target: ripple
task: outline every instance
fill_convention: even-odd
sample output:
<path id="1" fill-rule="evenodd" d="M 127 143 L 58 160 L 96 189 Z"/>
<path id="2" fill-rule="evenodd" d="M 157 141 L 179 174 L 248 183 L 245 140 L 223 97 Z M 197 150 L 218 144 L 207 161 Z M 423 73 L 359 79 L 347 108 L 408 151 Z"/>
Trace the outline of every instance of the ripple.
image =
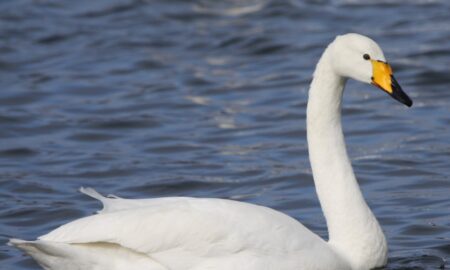
<path id="1" fill-rule="evenodd" d="M 450 182 L 450 99 L 448 70 L 450 21 L 448 1 L 429 0 L 307 0 L 303 1 L 235 0 L 152 1 L 118 0 L 42 1 L 2 1 L 0 12 L 0 165 L 2 169 L 0 173 L 0 259 L 3 269 L 39 269 L 36 264 L 16 250 L 4 245 L 11 236 L 31 239 L 73 219 L 94 213 L 100 204 L 76 192 L 80 186 L 91 186 L 102 192 L 133 198 L 185 195 L 189 196 L 229 198 L 273 207 L 299 219 L 318 234 L 327 237 L 325 222 L 315 194 L 308 157 L 305 124 L 308 89 L 314 66 L 326 45 L 338 34 L 352 31 L 369 35 L 380 43 L 405 91 L 414 99 L 415 105 L 408 110 L 373 87 L 349 81 L 343 104 L 343 123 L 350 156 L 363 192 L 383 227 L 389 242 L 389 262 L 385 269 L 430 269 L 449 268 Z"/>
<path id="2" fill-rule="evenodd" d="M 0 156 L 15 158 L 22 157 L 30 157 L 35 155 L 39 153 L 38 152 L 32 149 L 28 148 L 10 148 L 12 149 L 0 150 Z"/>
<path id="3" fill-rule="evenodd" d="M 117 138 L 117 136 L 109 134 L 93 133 L 76 133 L 67 138 L 70 140 L 72 140 L 80 142 L 90 142 L 107 141 L 112 140 Z"/>
<path id="4" fill-rule="evenodd" d="M 270 2 L 266 0 L 243 0 L 245 1 L 230 0 L 220 1 L 220 2 L 208 0 L 200 0 L 195 2 L 194 10 L 200 13 L 214 14 L 218 15 L 233 16 L 240 16 L 255 13 L 261 10 Z"/>

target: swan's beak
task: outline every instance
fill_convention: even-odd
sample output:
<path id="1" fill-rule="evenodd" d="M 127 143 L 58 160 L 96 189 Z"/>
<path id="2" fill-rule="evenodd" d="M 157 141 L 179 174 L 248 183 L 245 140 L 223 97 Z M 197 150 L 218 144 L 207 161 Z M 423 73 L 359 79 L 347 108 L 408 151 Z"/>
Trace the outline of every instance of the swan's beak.
<path id="1" fill-rule="evenodd" d="M 404 93 L 402 89 L 392 74 L 392 69 L 389 64 L 385 62 L 376 60 L 371 60 L 373 69 L 372 84 L 378 87 L 393 97 L 393 98 L 409 107 L 411 107 L 413 103 L 411 99 Z"/>

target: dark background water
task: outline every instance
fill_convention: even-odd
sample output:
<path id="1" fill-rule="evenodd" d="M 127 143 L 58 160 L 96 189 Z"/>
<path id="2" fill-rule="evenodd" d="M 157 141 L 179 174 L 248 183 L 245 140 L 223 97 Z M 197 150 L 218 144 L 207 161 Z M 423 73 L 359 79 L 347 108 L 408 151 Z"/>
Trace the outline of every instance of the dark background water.
<path id="1" fill-rule="evenodd" d="M 450 1 L 343 0 L 291 1 L 286 0 L 158 1 L 106 0 L 100 1 L 2 0 L 0 7 L 0 269 L 39 269 L 29 258 L 5 244 L 10 237 L 32 239 L 66 222 L 92 213 L 99 208 L 99 203 L 76 192 L 80 186 L 94 187 L 100 192 L 135 198 L 181 195 L 230 198 L 270 206 L 297 218 L 314 231 L 326 238 L 326 226 L 315 195 L 307 154 L 305 135 L 305 109 L 308 85 L 316 62 L 325 46 L 338 34 L 356 32 L 369 35 L 381 45 L 402 86 L 415 102 L 409 110 L 372 86 L 349 82 L 344 100 L 344 126 L 350 155 L 365 196 L 386 232 L 390 247 L 388 269 L 438 269 L 450 266 L 450 184 Z"/>

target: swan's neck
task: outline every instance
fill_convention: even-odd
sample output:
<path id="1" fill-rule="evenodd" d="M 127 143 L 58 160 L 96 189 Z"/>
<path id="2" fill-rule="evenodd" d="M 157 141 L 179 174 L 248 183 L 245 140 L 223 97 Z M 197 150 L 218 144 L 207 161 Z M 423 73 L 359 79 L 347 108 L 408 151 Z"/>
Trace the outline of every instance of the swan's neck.
<path id="1" fill-rule="evenodd" d="M 354 269 L 367 269 L 386 264 L 387 247 L 384 235 L 376 219 L 369 208 L 364 199 L 354 174 L 346 149 L 341 124 L 341 104 L 343 91 L 346 81 L 343 77 L 336 74 L 331 65 L 330 49 L 326 49 L 316 68 L 309 92 L 309 98 L 307 110 L 307 135 L 310 160 L 317 193 L 327 222 L 329 234 L 329 243 L 339 253 L 348 260 Z"/>

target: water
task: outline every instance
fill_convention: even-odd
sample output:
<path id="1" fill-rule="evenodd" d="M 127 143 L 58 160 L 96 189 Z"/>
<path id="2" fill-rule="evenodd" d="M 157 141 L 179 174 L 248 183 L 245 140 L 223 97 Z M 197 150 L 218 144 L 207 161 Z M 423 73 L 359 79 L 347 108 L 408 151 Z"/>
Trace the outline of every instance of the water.
<path id="1" fill-rule="evenodd" d="M 450 251 L 450 79 L 448 65 L 450 57 L 450 1 L 426 0 L 328 0 L 164 1 L 97 1 L 5 0 L 0 3 L 0 252 L 1 270 L 38 269 L 32 260 L 5 244 L 10 237 L 32 239 L 66 222 L 92 213 L 99 208 L 99 203 L 76 192 L 80 186 L 91 186 L 106 194 L 110 193 L 133 198 L 181 195 L 229 198 L 266 205 L 294 216 L 320 235 L 326 237 L 326 227 L 314 192 L 305 139 L 305 109 L 308 85 L 315 64 L 324 47 L 339 33 L 356 32 L 371 36 L 382 46 L 395 71 L 397 79 L 415 103 L 410 110 L 373 87 L 350 82 L 345 93 L 344 126 L 350 155 L 366 198 L 386 232 L 390 247 L 388 269 L 440 269 L 449 267 Z"/>

